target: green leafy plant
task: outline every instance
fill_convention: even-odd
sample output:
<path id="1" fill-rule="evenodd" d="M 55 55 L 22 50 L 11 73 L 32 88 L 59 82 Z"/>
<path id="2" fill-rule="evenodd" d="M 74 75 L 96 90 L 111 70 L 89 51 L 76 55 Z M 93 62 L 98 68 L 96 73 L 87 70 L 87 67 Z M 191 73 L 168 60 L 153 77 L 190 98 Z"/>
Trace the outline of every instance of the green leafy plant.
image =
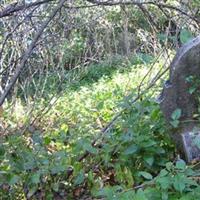
<path id="1" fill-rule="evenodd" d="M 186 43 L 193 38 L 192 32 L 185 28 L 181 30 L 180 35 L 180 40 L 182 44 Z"/>
<path id="2" fill-rule="evenodd" d="M 182 109 L 177 108 L 172 114 L 171 116 L 172 120 L 171 122 L 170 122 L 173 127 L 176 128 L 177 128 L 180 122 L 179 120 L 181 116 L 182 111 L 180 110 Z"/>

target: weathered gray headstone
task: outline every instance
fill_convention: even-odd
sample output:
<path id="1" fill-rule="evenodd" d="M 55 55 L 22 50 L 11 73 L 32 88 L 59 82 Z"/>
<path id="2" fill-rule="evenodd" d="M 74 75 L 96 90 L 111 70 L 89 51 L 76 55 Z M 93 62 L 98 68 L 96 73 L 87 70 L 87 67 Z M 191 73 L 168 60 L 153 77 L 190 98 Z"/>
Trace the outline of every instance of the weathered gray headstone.
<path id="1" fill-rule="evenodd" d="M 166 83 L 164 87 L 160 98 L 160 102 L 161 108 L 168 123 L 171 125 L 173 121 L 173 115 L 179 110 L 180 117 L 178 120 L 177 128 L 172 127 L 171 136 L 174 140 L 180 152 L 185 158 L 189 162 L 195 159 L 200 160 L 200 150 L 198 146 L 198 140 L 200 144 L 200 132 L 198 128 L 198 121 L 194 119 L 198 112 L 200 92 L 200 36 L 182 46 L 178 51 L 170 66 L 170 74 L 169 79 Z M 195 82 L 189 81 L 190 79 Z M 199 79 L 199 85 L 197 84 Z"/>

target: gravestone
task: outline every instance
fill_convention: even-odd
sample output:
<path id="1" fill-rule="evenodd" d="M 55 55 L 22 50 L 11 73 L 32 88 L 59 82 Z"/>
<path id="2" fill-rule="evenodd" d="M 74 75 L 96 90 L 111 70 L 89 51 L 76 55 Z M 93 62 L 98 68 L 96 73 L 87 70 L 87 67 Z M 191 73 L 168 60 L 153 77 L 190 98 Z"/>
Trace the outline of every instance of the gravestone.
<path id="1" fill-rule="evenodd" d="M 200 130 L 198 127 L 198 122 L 197 118 L 199 105 L 200 91 L 200 36 L 199 36 L 181 47 L 178 51 L 170 66 L 170 71 L 169 80 L 165 82 L 163 90 L 160 96 L 160 103 L 161 109 L 168 123 L 171 127 L 170 134 L 176 144 L 178 149 L 187 161 L 188 162 L 195 160 L 200 160 Z"/>

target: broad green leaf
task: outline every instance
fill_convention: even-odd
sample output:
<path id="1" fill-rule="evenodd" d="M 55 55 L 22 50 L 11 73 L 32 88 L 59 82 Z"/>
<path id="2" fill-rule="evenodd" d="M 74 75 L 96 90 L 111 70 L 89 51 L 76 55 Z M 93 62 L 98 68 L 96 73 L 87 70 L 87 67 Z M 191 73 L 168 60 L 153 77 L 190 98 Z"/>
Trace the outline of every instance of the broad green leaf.
<path id="1" fill-rule="evenodd" d="M 176 163 L 176 168 L 178 169 L 185 170 L 186 168 L 186 164 L 184 160 L 178 160 Z"/>
<path id="2" fill-rule="evenodd" d="M 13 185 L 17 183 L 20 179 L 20 177 L 16 175 L 12 175 L 10 178 L 9 183 L 11 185 Z"/>
<path id="3" fill-rule="evenodd" d="M 45 145 L 49 145 L 51 143 L 52 139 L 50 137 L 46 136 L 45 138 L 44 136 L 44 143 Z"/>
<path id="4" fill-rule="evenodd" d="M 40 174 L 41 173 L 38 172 L 34 173 L 31 177 L 31 182 L 35 184 L 40 183 Z"/>
<path id="5" fill-rule="evenodd" d="M 82 184 L 85 178 L 85 176 L 83 170 L 81 170 L 77 176 L 74 182 L 74 185 L 78 185 Z"/>
<path id="6" fill-rule="evenodd" d="M 173 165 L 173 163 L 171 162 L 167 162 L 166 165 L 167 170 L 170 171 L 172 169 Z"/>
<path id="7" fill-rule="evenodd" d="M 180 35 L 180 40 L 182 44 L 186 43 L 193 38 L 193 36 L 191 32 L 187 29 L 182 29 Z"/>
<path id="8" fill-rule="evenodd" d="M 192 94 L 196 91 L 196 88 L 195 87 L 191 87 L 190 89 L 189 87 L 189 93 Z"/>
<path id="9" fill-rule="evenodd" d="M 182 192 L 183 192 L 183 191 L 185 188 L 185 183 L 184 178 L 185 180 L 184 174 L 178 174 L 174 177 L 173 184 L 174 187 L 177 191 Z"/>
<path id="10" fill-rule="evenodd" d="M 130 191 L 132 190 L 128 191 L 125 191 L 119 194 L 118 198 L 116 199 L 119 200 L 128 200 L 135 199 L 135 191 Z"/>
<path id="11" fill-rule="evenodd" d="M 51 173 L 53 174 L 57 174 L 61 172 L 64 172 L 66 170 L 66 166 L 64 164 L 64 166 L 61 164 L 57 164 L 59 163 L 55 164 L 51 167 Z"/>
<path id="12" fill-rule="evenodd" d="M 162 192 L 162 200 L 168 200 L 169 199 L 168 194 L 168 192 Z"/>
<path id="13" fill-rule="evenodd" d="M 174 111 L 171 116 L 171 118 L 174 120 L 178 120 L 181 116 L 181 112 L 182 114 L 181 109 L 178 108 L 175 110 Z"/>
<path id="14" fill-rule="evenodd" d="M 148 199 L 145 194 L 145 192 L 141 189 L 139 189 L 136 194 L 134 198 L 134 200 L 148 200 Z"/>
<path id="15" fill-rule="evenodd" d="M 166 34 L 161 33 L 159 34 L 158 35 L 159 40 L 163 42 L 167 40 L 167 38 L 168 38 Z"/>
<path id="16" fill-rule="evenodd" d="M 143 171 L 141 171 L 140 170 L 139 175 L 143 176 L 145 179 L 151 180 L 153 178 L 151 174 L 147 172 Z"/>
<path id="17" fill-rule="evenodd" d="M 151 114 L 152 121 L 153 120 L 157 120 L 158 119 L 160 110 L 158 109 L 154 109 Z"/>
<path id="18" fill-rule="evenodd" d="M 148 200 L 161 200 L 161 198 L 160 189 L 159 189 L 156 187 L 145 187 L 145 191 L 144 191 L 146 196 L 148 197 Z"/>
<path id="19" fill-rule="evenodd" d="M 154 161 L 154 157 L 152 156 L 145 156 L 144 159 L 147 164 L 151 166 L 153 165 Z"/>
<path id="20" fill-rule="evenodd" d="M 84 149 L 85 150 L 92 154 L 98 154 L 98 150 L 89 143 L 84 143 L 83 147 Z"/>
<path id="21" fill-rule="evenodd" d="M 126 155 L 128 155 L 133 154 L 138 151 L 138 146 L 134 144 L 130 146 L 124 151 L 125 156 Z"/>
<path id="22" fill-rule="evenodd" d="M 146 141 L 143 145 L 143 147 L 148 148 L 148 147 L 152 147 L 152 146 L 156 145 L 156 142 L 152 140 L 149 139 L 149 141 Z M 142 137 L 142 136 L 141 135 L 141 137 Z"/>
<path id="23" fill-rule="evenodd" d="M 200 149 L 200 138 L 198 134 L 194 139 L 193 143 L 196 147 Z"/>
<path id="24" fill-rule="evenodd" d="M 165 190 L 169 188 L 170 188 L 171 182 L 171 178 L 168 176 L 163 176 L 165 177 L 160 177 L 155 181 L 160 184 L 161 188 Z"/>
<path id="25" fill-rule="evenodd" d="M 102 101 L 98 103 L 97 106 L 98 111 L 99 110 L 103 109 L 104 105 L 104 102 Z"/>
<path id="26" fill-rule="evenodd" d="M 162 169 L 160 172 L 159 176 L 162 177 L 166 176 L 169 172 L 165 169 Z"/>
<path id="27" fill-rule="evenodd" d="M 189 178 L 186 178 L 185 181 L 186 184 L 190 186 L 198 186 L 198 183 L 196 181 Z"/>
<path id="28" fill-rule="evenodd" d="M 105 187 L 100 190 L 99 191 L 97 194 L 97 195 L 103 197 L 101 196 L 106 197 L 106 199 L 113 199 L 114 191 L 112 187 L 109 187 L 107 186 Z"/>
<path id="29" fill-rule="evenodd" d="M 170 124 L 175 128 L 177 128 L 180 122 L 178 121 L 180 120 L 173 120 L 175 121 L 170 121 Z"/>
<path id="30" fill-rule="evenodd" d="M 148 63 L 152 62 L 153 58 L 150 54 L 139 53 L 138 56 L 141 60 L 142 62 L 146 64 L 147 63 Z"/>

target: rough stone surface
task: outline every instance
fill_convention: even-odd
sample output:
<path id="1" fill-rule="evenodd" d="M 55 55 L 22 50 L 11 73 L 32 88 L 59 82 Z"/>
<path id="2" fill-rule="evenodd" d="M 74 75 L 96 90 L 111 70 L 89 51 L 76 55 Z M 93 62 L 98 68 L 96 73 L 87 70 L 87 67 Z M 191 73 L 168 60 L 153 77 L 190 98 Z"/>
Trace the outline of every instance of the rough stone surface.
<path id="1" fill-rule="evenodd" d="M 195 132 L 194 131 L 192 132 L 187 132 L 183 134 L 182 135 L 183 146 L 186 160 L 190 162 L 194 160 L 200 160 L 199 146 L 198 142 L 199 144 L 200 138 L 200 133 L 199 131 Z"/>
<path id="2" fill-rule="evenodd" d="M 170 124 L 172 114 L 177 108 L 181 109 L 181 113 L 180 122 L 178 128 L 172 131 L 173 132 L 171 135 L 177 145 L 177 146 L 180 151 L 189 162 L 191 161 L 191 158 L 194 159 L 194 156 L 188 156 L 193 155 L 192 151 L 195 149 L 189 147 L 191 143 L 190 138 L 190 134 L 197 125 L 194 119 L 194 114 L 198 114 L 198 97 L 200 90 L 200 86 L 196 89 L 194 93 L 191 94 L 189 91 L 193 83 L 188 82 L 187 78 L 191 76 L 200 79 L 200 36 L 189 42 L 179 49 L 177 53 L 170 66 L 170 74 L 169 79 L 166 83 L 162 91 L 160 105 L 164 115 L 168 123 Z M 200 155 L 200 149 L 198 153 L 196 148 L 195 151 L 195 155 L 199 153 Z"/>

